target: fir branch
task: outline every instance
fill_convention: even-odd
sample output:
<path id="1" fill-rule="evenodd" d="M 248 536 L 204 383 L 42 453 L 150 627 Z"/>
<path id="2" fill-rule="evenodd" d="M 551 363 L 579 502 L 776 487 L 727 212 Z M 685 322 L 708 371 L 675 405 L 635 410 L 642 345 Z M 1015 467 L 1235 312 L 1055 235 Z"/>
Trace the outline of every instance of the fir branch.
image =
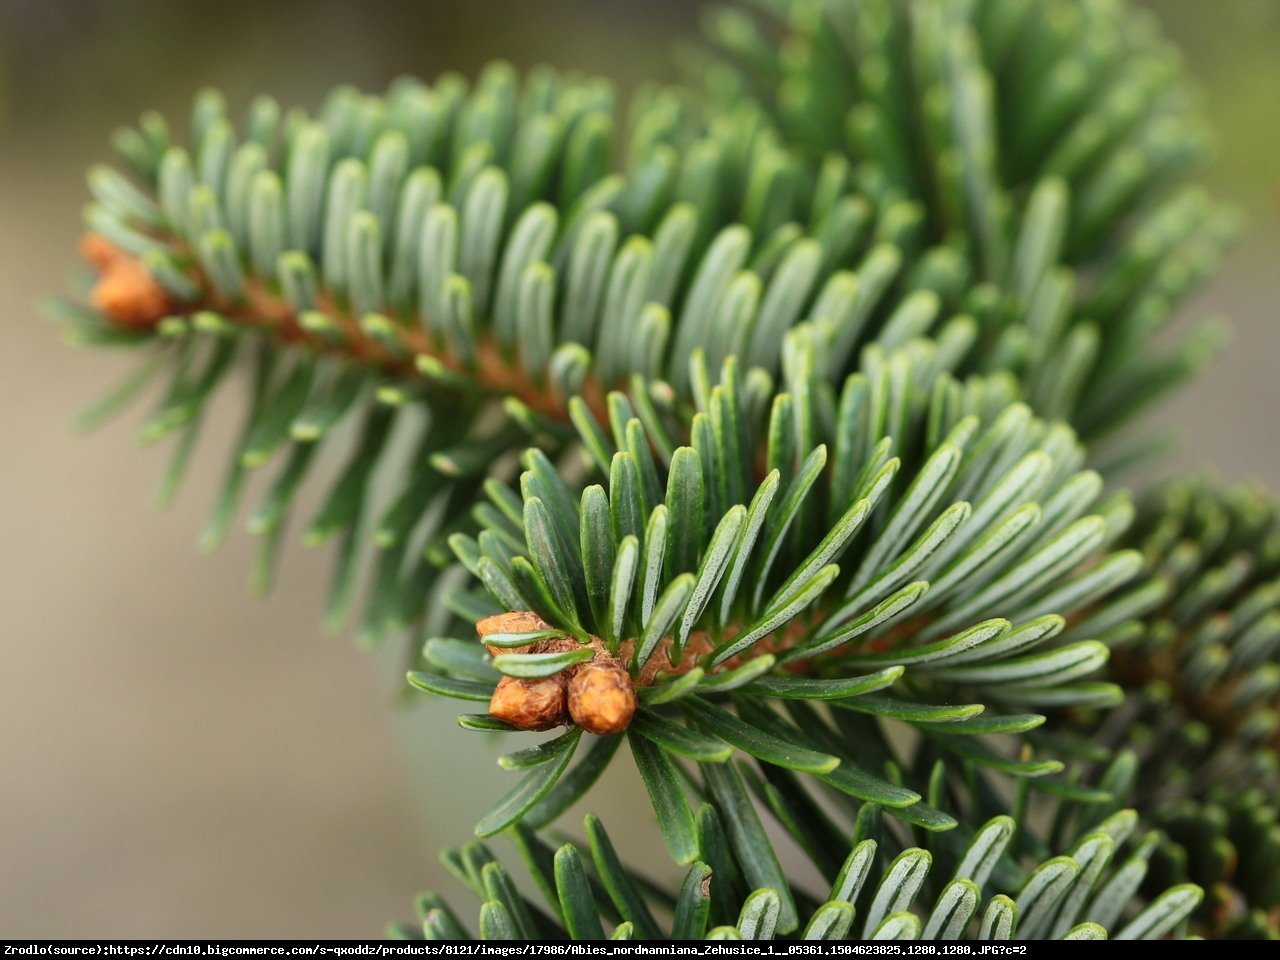
<path id="1" fill-rule="evenodd" d="M 692 864 L 675 902 L 655 896 L 655 885 L 619 863 L 607 831 L 595 816 L 586 818 L 586 844 L 567 842 L 555 850 L 530 830 L 513 834 L 524 863 L 546 902 L 543 906 L 520 895 L 508 869 L 478 842 L 446 853 L 442 859 L 463 886 L 483 902 L 478 929 L 480 939 L 538 938 L 556 940 L 604 939 L 649 939 L 839 940 L 851 937 L 872 940 L 1149 939 L 1161 939 L 1180 931 L 1204 894 L 1194 885 L 1173 886 L 1145 900 L 1135 895 L 1147 872 L 1151 844 L 1139 844 L 1133 854 L 1122 854 L 1136 818 L 1125 810 L 1080 838 L 1067 853 L 1023 870 L 1011 857 L 1015 823 L 1010 817 L 997 817 L 976 831 L 968 845 L 934 853 L 918 847 L 899 848 L 891 835 L 864 823 L 826 894 L 814 896 L 798 889 L 750 886 L 756 880 L 711 845 L 703 849 L 708 861 Z M 442 897 L 427 892 L 416 899 L 419 926 L 397 923 L 389 932 L 405 939 L 471 939 L 475 936 Z M 723 837 L 728 811 L 709 805 L 698 812 L 708 836 Z M 661 925 L 655 915 L 671 915 L 670 926 Z"/>
<path id="2" fill-rule="evenodd" d="M 1273 499 L 1254 485 L 1223 487 L 1197 476 L 1168 482 L 1142 499 L 1134 526 L 1122 539 L 1144 555 L 1147 576 L 1129 589 L 1113 591 L 1065 635 L 1104 637 L 1113 651 L 1108 673 L 1127 690 L 1125 702 L 1112 712 L 1078 718 L 1089 747 L 1129 757 L 1117 792 L 1149 812 L 1150 822 L 1169 833 L 1157 851 L 1158 876 L 1173 883 L 1193 879 L 1212 892 L 1200 915 L 1219 936 L 1275 935 L 1280 888 L 1270 864 L 1280 838 L 1274 803 L 1280 760 L 1276 718 L 1280 703 L 1276 682 L 1280 669 L 1280 542 Z"/>
<path id="3" fill-rule="evenodd" d="M 1137 553 L 1105 554 L 1132 517 L 1122 498 L 1089 512 L 1100 485 L 1095 474 L 1077 471 L 1083 455 L 1070 430 L 1044 423 L 1007 399 L 1001 380 L 958 382 L 938 368 L 938 350 L 922 341 L 887 357 L 868 351 L 866 372 L 849 378 L 840 398 L 817 376 L 813 336 L 802 326 L 787 338 L 788 387 L 766 411 L 751 404 L 733 359 L 713 388 L 697 355 L 690 381 L 702 385 L 698 412 L 687 429 L 695 446 L 677 448 L 667 461 L 622 394 L 611 394 L 612 435 L 587 436 L 610 486 L 570 486 L 538 451 L 528 454 L 520 499 L 494 484 L 480 537 L 454 536 L 453 548 L 493 597 L 451 601 L 475 612 L 536 611 L 531 626 L 500 637 L 492 678 L 465 688 L 468 700 L 502 702 L 502 718 L 523 727 L 525 713 L 513 693 L 546 646 L 507 650 L 551 635 L 594 646 L 596 662 L 621 663 L 641 687 L 639 725 L 628 737 L 658 808 L 684 793 L 667 754 L 704 763 L 721 741 L 773 768 L 805 771 L 852 797 L 878 803 L 926 829 L 949 829 L 956 820 L 869 771 L 948 755 L 963 769 L 985 769 L 1020 778 L 1042 778 L 1063 768 L 1053 759 L 1007 755 L 978 742 L 986 735 L 1028 730 L 1044 722 L 1042 710 L 1115 703 L 1120 689 L 1088 678 L 1107 661 L 1108 648 L 1092 639 L 1058 642 L 1065 619 L 1139 574 Z M 423 651 L 429 668 L 409 677 L 421 689 L 457 696 L 458 660 L 473 677 L 489 658 L 474 640 L 431 640 Z M 549 661 L 528 695 L 539 707 L 533 729 L 587 718 L 542 711 L 552 678 L 571 684 L 572 665 Z M 880 726 L 910 722 L 929 746 L 914 757 L 899 757 Z M 484 828 L 495 831 L 534 810 L 542 795 L 531 795 Z M 554 805 L 561 810 L 594 780 L 578 777 Z M 796 727 L 762 705 L 771 699 L 800 714 Z M 684 832 L 667 836 L 677 857 L 689 850 Z M 752 476 L 758 463 L 771 469 L 758 487 Z M 990 704 L 1012 712 L 982 712 Z"/>
<path id="4" fill-rule="evenodd" d="M 1208 137 L 1178 59 L 1149 14 L 1113 0 L 981 0 L 957 4 L 942 0 L 782 0 L 715 6 L 705 16 L 706 46 L 693 65 L 715 103 L 756 102 L 777 125 L 785 141 L 816 156 L 848 156 L 857 181 L 868 195 L 908 198 L 930 238 L 951 245 L 966 265 L 966 282 L 983 291 L 994 310 L 1026 315 L 1025 323 L 1009 327 L 999 346 L 1000 363 L 1019 368 L 1038 411 L 1067 418 L 1090 440 L 1105 435 L 1191 376 L 1216 350 L 1222 335 L 1211 324 L 1198 328 L 1167 354 L 1153 350 L 1152 339 L 1216 267 L 1225 245 L 1238 229 L 1239 214 L 1216 205 L 1185 179 L 1206 152 Z"/>

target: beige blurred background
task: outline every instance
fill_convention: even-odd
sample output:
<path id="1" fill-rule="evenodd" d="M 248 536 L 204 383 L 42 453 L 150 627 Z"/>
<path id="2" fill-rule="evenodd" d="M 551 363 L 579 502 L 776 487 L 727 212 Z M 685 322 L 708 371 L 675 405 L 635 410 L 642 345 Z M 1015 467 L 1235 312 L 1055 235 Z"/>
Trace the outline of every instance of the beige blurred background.
<path id="1" fill-rule="evenodd" d="M 409 916 L 414 892 L 440 883 L 470 915 L 474 909 L 435 863 L 438 847 L 465 839 L 477 813 L 509 785 L 477 738 L 453 726 L 454 704 L 393 708 L 401 677 L 394 655 L 367 656 L 318 629 L 330 558 L 289 541 L 277 590 L 264 601 L 250 598 L 244 585 L 255 543 L 243 533 L 212 557 L 198 555 L 192 544 L 210 505 L 234 425 L 234 396 L 211 421 L 180 501 L 164 516 L 146 506 L 168 452 L 135 443 L 136 413 L 85 439 L 72 435 L 71 416 L 127 369 L 124 357 L 68 351 L 34 306 L 73 270 L 86 165 L 107 158 L 109 131 L 151 107 L 183 117 L 195 88 L 220 85 L 237 107 L 262 89 L 288 104 L 314 105 L 331 84 L 348 81 L 376 89 L 401 72 L 472 71 L 492 56 L 606 72 L 627 88 L 642 78 L 674 78 L 668 43 L 691 29 L 697 5 L 676 0 L 441 0 L 413 3 L 0 0 L 0 665 L 0 937 L 376 936 L 388 919 Z M 1276 422 L 1280 353 L 1280 4 L 1273 0 L 1152 0 L 1199 76 L 1221 139 L 1210 180 L 1249 211 L 1252 226 L 1218 283 L 1195 304 L 1193 315 L 1226 314 L 1237 323 L 1236 343 L 1212 371 L 1155 418 L 1181 432 L 1180 464 L 1214 463 L 1228 479 L 1255 477 L 1280 487 Z M 641 848 L 650 816 L 626 774 L 614 772 L 604 813 L 625 849 Z M 628 808 L 643 829 L 629 836 Z"/>

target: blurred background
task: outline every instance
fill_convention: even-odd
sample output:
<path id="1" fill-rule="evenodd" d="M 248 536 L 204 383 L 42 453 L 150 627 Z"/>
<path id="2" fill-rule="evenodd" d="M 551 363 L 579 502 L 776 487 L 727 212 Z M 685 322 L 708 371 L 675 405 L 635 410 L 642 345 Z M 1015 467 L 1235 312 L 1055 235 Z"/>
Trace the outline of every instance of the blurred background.
<path id="1" fill-rule="evenodd" d="M 0 937 L 356 937 L 377 935 L 389 919 L 410 917 L 413 893 L 437 884 L 473 910 L 435 861 L 438 848 L 465 840 L 477 814 L 511 784 L 476 738 L 453 725 L 456 704 L 394 704 L 402 679 L 394 653 L 370 657 L 318 628 L 329 558 L 290 541 L 277 589 L 265 601 L 250 598 L 244 586 L 255 543 L 241 534 L 214 556 L 200 557 L 192 546 L 213 498 L 236 422 L 233 396 L 214 414 L 179 502 L 164 516 L 147 507 L 168 450 L 138 447 L 135 414 L 85 439 L 69 429 L 75 411 L 123 375 L 126 358 L 68 351 L 35 307 L 40 297 L 61 289 L 75 267 L 86 166 L 107 158 L 110 131 L 151 107 L 181 119 L 201 85 L 220 86 L 236 111 L 263 90 L 287 105 L 312 106 L 339 81 L 377 90 L 400 73 L 473 72 L 494 56 L 609 74 L 624 90 L 645 79 L 676 79 L 670 41 L 690 33 L 699 14 L 694 0 L 431 0 L 417 2 L 74 0 L 0 0 L 0 664 Z M 1224 314 L 1236 323 L 1236 342 L 1210 372 L 1147 423 L 1177 428 L 1183 447 L 1165 467 L 1211 463 L 1227 479 L 1257 478 L 1280 489 L 1280 453 L 1275 418 L 1280 397 L 1280 96 L 1280 3 L 1275 0 L 1147 0 L 1185 51 L 1220 137 L 1208 181 L 1248 211 L 1251 226 L 1217 283 L 1193 305 L 1192 316 Z M 623 849 L 638 853 L 648 829 L 649 804 L 627 802 L 638 785 L 615 769 L 596 803 Z"/>

